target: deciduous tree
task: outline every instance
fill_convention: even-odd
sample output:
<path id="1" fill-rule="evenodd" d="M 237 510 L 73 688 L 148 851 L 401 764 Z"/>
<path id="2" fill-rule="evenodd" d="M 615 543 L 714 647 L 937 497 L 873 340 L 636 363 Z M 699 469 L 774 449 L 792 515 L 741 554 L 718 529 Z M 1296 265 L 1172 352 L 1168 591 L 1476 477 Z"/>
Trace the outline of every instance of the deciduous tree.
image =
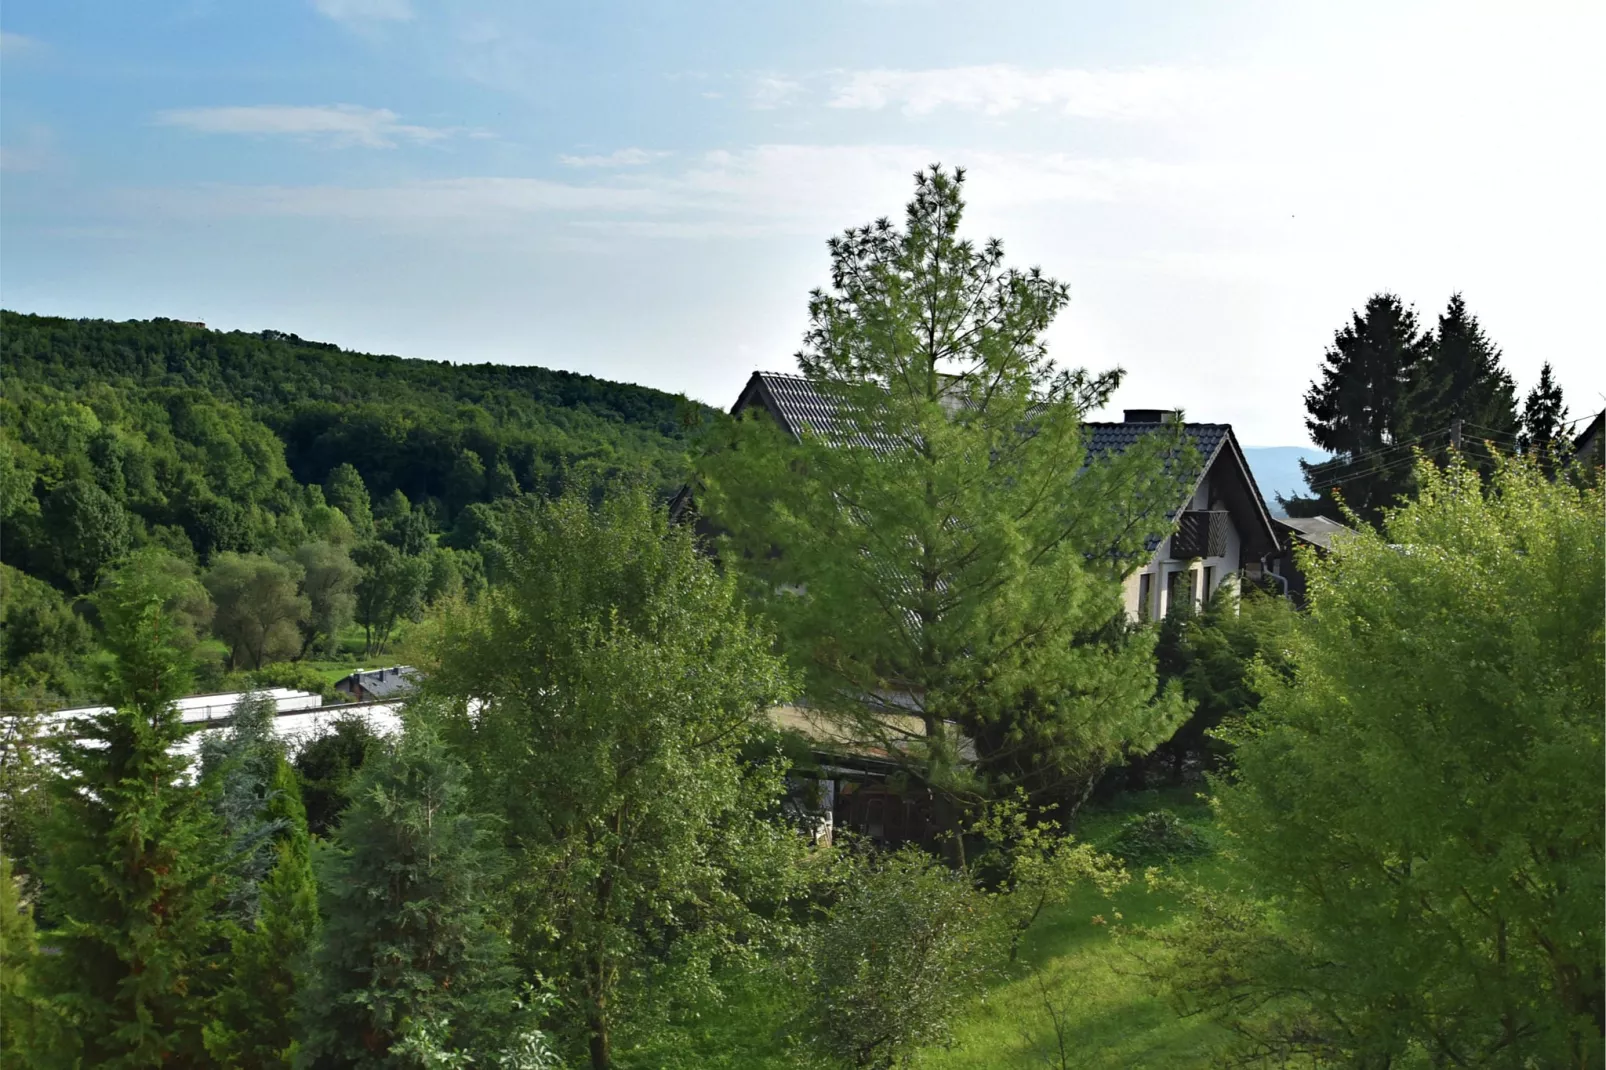
<path id="1" fill-rule="evenodd" d="M 1592 1066 L 1600 1064 L 1606 1011 L 1603 953 L 1602 731 L 1604 618 L 1602 493 L 1548 481 L 1526 461 L 1502 464 L 1487 489 L 1469 468 L 1418 466 L 1419 499 L 1387 517 L 1383 531 L 1350 536 L 1326 558 L 1306 557 L 1310 606 L 1291 639 L 1293 679 L 1266 678 L 1266 698 L 1236 733 L 1235 775 L 1217 783 L 1217 802 L 1246 895 L 1209 897 L 1181 938 L 1173 988 L 1185 1010 L 1212 1010 L 1240 1033 L 1245 1053 L 1274 1061 L 1295 1055 L 1347 1066 Z"/>
<path id="2" fill-rule="evenodd" d="M 309 613 L 303 629 L 303 656 L 316 645 L 327 651 L 333 650 L 338 642 L 340 633 L 354 619 L 356 600 L 356 585 L 362 573 L 343 547 L 327 542 L 314 542 L 302 545 L 295 553 L 295 561 L 303 569 L 302 591 L 308 599 Z"/>
<path id="3" fill-rule="evenodd" d="M 778 897 L 797 836 L 765 816 L 781 792 L 779 767 L 746 763 L 739 750 L 760 729 L 766 707 L 785 698 L 791 685 L 762 625 L 744 613 L 733 580 L 696 552 L 687 530 L 668 530 L 665 516 L 638 490 L 591 508 L 581 497 L 532 504 L 509 517 L 504 579 L 473 606 L 458 605 L 433 633 L 427 689 L 449 700 L 446 736 L 471 765 L 480 802 L 502 816 L 512 858 L 510 918 L 521 965 L 555 980 L 583 1026 L 592 1067 L 611 1067 L 616 1032 L 651 994 L 697 992 L 711 985 L 712 964 L 757 947 L 736 941 L 759 927 L 750 902 Z"/>
<path id="4" fill-rule="evenodd" d="M 217 608 L 212 624 L 215 632 L 230 648 L 230 667 L 260 668 L 267 662 L 295 655 L 301 648 L 300 625 L 311 617 L 310 600 L 298 591 L 303 568 L 291 560 L 260 555 L 225 553 L 218 555 L 203 581 Z"/>

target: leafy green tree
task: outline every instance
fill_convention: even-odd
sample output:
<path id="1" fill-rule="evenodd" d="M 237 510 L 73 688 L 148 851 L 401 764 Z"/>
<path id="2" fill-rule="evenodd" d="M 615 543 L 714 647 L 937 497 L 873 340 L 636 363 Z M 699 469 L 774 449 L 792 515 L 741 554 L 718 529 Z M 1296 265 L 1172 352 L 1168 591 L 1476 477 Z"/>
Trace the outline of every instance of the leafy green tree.
<path id="1" fill-rule="evenodd" d="M 1340 515 L 1335 496 L 1366 519 L 1374 521 L 1409 488 L 1412 469 L 1407 440 L 1447 429 L 1414 426 L 1411 405 L 1421 368 L 1431 348 L 1414 312 L 1392 293 L 1378 293 L 1337 332 L 1325 355 L 1320 379 L 1306 392 L 1307 428 L 1314 443 L 1335 456 L 1323 463 L 1300 462 L 1315 497 L 1290 499 L 1284 503 L 1292 516 Z"/>
<path id="2" fill-rule="evenodd" d="M 301 650 L 300 625 L 311 617 L 310 599 L 298 591 L 304 570 L 296 562 L 255 555 L 221 553 L 203 579 L 217 609 L 213 622 L 214 633 L 230 647 L 230 667 L 247 666 L 259 669 L 267 662 L 292 656 Z"/>
<path id="3" fill-rule="evenodd" d="M 1552 367 L 1548 361 L 1543 364 L 1538 382 L 1525 399 L 1519 443 L 1523 453 L 1535 459 L 1547 473 L 1554 471 L 1559 450 L 1567 445 L 1566 424 L 1567 411 L 1561 387 L 1555 380 Z"/>
<path id="4" fill-rule="evenodd" d="M 988 901 L 964 871 L 948 869 L 917 848 L 907 846 L 886 856 L 848 855 L 840 862 L 837 897 L 811 931 L 802 986 L 808 996 L 801 1025 L 805 1042 L 832 1065 L 889 1070 L 917 1047 L 949 1041 L 954 1016 L 987 980 L 999 976 L 1003 960 Z"/>
<path id="5" fill-rule="evenodd" d="M 1292 671 L 1285 654 L 1296 613 L 1286 598 L 1251 587 L 1241 594 L 1224 584 L 1199 612 L 1188 602 L 1179 603 L 1160 624 L 1156 653 L 1161 680 L 1178 682 L 1194 709 L 1189 717 L 1155 753 L 1168 761 L 1173 781 L 1180 781 L 1190 757 L 1207 769 L 1214 768 L 1226 747 L 1211 734 L 1225 719 L 1256 707 L 1262 695 L 1256 681 L 1258 673 L 1273 672 L 1284 678 Z"/>
<path id="6" fill-rule="evenodd" d="M 311 542 L 296 549 L 295 560 L 303 571 L 302 590 L 308 601 L 309 613 L 303 628 L 303 656 L 316 645 L 329 652 L 336 649 L 341 631 L 355 619 L 356 588 L 361 572 L 350 556 L 341 546 L 328 542 Z"/>
<path id="7" fill-rule="evenodd" d="M 1216 783 L 1219 817 L 1231 839 L 1242 896 L 1211 896 L 1179 937 L 1173 987 L 1184 1010 L 1215 1012 L 1240 1034 L 1244 1054 L 1273 1062 L 1298 1056 L 1342 1066 L 1599 1066 L 1606 1015 L 1601 904 L 1606 893 L 1602 835 L 1603 620 L 1606 616 L 1601 492 L 1548 481 L 1525 461 L 1501 464 L 1488 487 L 1467 467 L 1418 466 L 1419 499 L 1387 516 L 1383 531 L 1362 530 L 1325 558 L 1306 557 L 1311 600 L 1291 639 L 1294 679 L 1268 678 L 1262 706 L 1236 731 L 1235 776 Z"/>
<path id="8" fill-rule="evenodd" d="M 43 503 L 42 515 L 44 530 L 53 554 L 56 573 L 76 592 L 83 593 L 91 589 L 102 570 L 129 549 L 131 538 L 128 515 L 119 503 L 93 482 L 83 479 L 72 479 L 60 484 L 51 491 Z"/>
<path id="9" fill-rule="evenodd" d="M 1503 452 L 1510 453 L 1519 428 L 1514 380 L 1502 365 L 1500 349 L 1486 336 L 1474 315 L 1468 310 L 1460 293 L 1455 293 L 1438 319 L 1437 328 L 1427 339 L 1425 354 L 1411 400 L 1410 434 L 1431 433 L 1461 419 L 1466 426 L 1462 440 L 1476 451 L 1476 445 L 1490 438 Z"/>
<path id="10" fill-rule="evenodd" d="M 423 610 L 431 572 L 429 563 L 421 557 L 406 557 L 388 542 L 372 541 L 358 546 L 351 556 L 362 572 L 355 588 L 355 614 L 357 622 L 364 627 L 366 649 L 384 649 L 398 621 L 418 619 Z"/>
<path id="11" fill-rule="evenodd" d="M 382 525 L 383 535 L 386 541 L 397 547 L 406 556 L 418 556 L 429 550 L 432 545 L 430 520 L 424 510 L 412 510 Z"/>
<path id="12" fill-rule="evenodd" d="M 115 709 L 81 719 L 61 741 L 44 885 L 49 916 L 57 922 L 47 940 L 56 951 L 45 974 L 46 990 L 70 1024 L 77 1050 L 41 1052 L 41 1059 L 111 1068 L 209 1066 L 200 1031 L 210 1017 L 214 959 L 219 930 L 215 909 L 223 889 L 224 836 L 199 787 L 187 782 L 188 761 L 174 750 L 187 733 L 172 702 L 188 683 L 181 624 L 166 608 L 188 596 L 171 575 L 154 570 L 132 570 L 116 577 L 95 596 L 116 662 L 105 696 Z"/>
<path id="13" fill-rule="evenodd" d="M 88 622 L 71 608 L 61 593 L 51 586 L 8 565 L 0 564 L 0 693 L 9 709 L 24 693 L 35 690 L 58 700 L 70 700 L 80 689 L 80 660 L 90 649 L 93 636 Z"/>
<path id="14" fill-rule="evenodd" d="M 358 715 L 348 714 L 335 719 L 328 731 L 304 743 L 293 759 L 305 808 L 309 831 L 313 836 L 326 837 L 332 833 L 351 798 L 350 789 L 353 779 L 380 738 L 365 719 Z"/>
<path id="15" fill-rule="evenodd" d="M 601 1070 L 613 1065 L 615 1034 L 650 995 L 707 991 L 714 963 L 752 953 L 762 926 L 747 904 L 783 896 L 796 834 L 766 818 L 782 791 L 779 765 L 746 763 L 740 749 L 761 730 L 766 706 L 785 698 L 791 685 L 763 627 L 744 613 L 733 580 L 696 552 L 689 531 L 668 529 L 664 513 L 639 490 L 621 493 L 594 510 L 579 496 L 526 507 L 509 517 L 506 577 L 476 604 L 455 606 L 432 634 L 428 690 L 450 701 L 443 731 L 472 769 L 480 804 L 502 817 L 512 858 L 510 923 L 522 966 L 552 979 L 583 1022 L 591 1065 Z"/>
<path id="16" fill-rule="evenodd" d="M 963 172 L 922 172 L 902 231 L 885 220 L 831 240 L 832 290 L 814 292 L 800 370 L 832 414 L 794 440 L 763 419 L 742 420 L 699 464 L 700 507 L 725 537 L 728 564 L 751 578 L 751 594 L 775 621 L 794 661 L 808 671 L 807 698 L 855 737 L 903 758 L 918 787 L 934 792 L 940 826 L 958 828 L 958 799 L 972 791 L 957 760 L 961 732 L 975 739 L 984 767 L 999 780 L 1026 783 L 1039 795 L 1074 809 L 1112 758 L 1164 741 L 1184 711 L 1178 702 L 1155 696 L 1151 635 L 1123 627 L 1120 581 L 1146 559 L 1146 542 L 1168 530 L 1186 472 L 1198 463 L 1176 433 L 1150 435 L 1121 454 L 1088 463 L 1082 423 L 1107 401 L 1121 376 L 1056 370 L 1041 335 L 1068 301 L 1068 287 L 1037 272 L 1007 269 L 997 240 L 979 248 L 960 238 Z"/>
<path id="17" fill-rule="evenodd" d="M 493 925 L 488 895 L 501 861 L 493 840 L 470 811 L 465 766 L 451 756 L 426 719 L 414 713 L 398 743 L 377 748 L 362 768 L 332 846 L 315 858 L 324 928 L 316 953 L 317 980 L 301 1005 L 306 1037 L 301 1057 L 308 1068 L 415 1066 L 391 1054 L 419 1030 L 446 1026 L 445 1046 L 485 1051 L 516 1010 L 506 942 Z"/>
<path id="18" fill-rule="evenodd" d="M 309 837 L 295 773 L 281 753 L 275 753 L 258 823 L 274 831 L 269 841 L 272 863 L 259 885 L 253 916 L 237 924 L 230 939 L 230 979 L 219 995 L 216 1016 L 205 1031 L 208 1052 L 223 1065 L 246 1068 L 289 1067 L 296 1053 L 295 1026 L 310 972 L 310 957 L 319 925 L 317 890 L 312 868 Z"/>
<path id="19" fill-rule="evenodd" d="M 324 492 L 328 504 L 339 510 L 347 519 L 358 536 L 363 538 L 372 537 L 375 527 L 372 505 L 367 487 L 357 469 L 349 463 L 341 463 L 328 474 L 324 484 Z"/>
<path id="20" fill-rule="evenodd" d="M 454 513 L 460 512 L 462 508 L 481 500 L 486 488 L 486 473 L 483 461 L 479 454 L 464 448 L 458 454 L 452 466 L 449 484 L 448 503 Z"/>

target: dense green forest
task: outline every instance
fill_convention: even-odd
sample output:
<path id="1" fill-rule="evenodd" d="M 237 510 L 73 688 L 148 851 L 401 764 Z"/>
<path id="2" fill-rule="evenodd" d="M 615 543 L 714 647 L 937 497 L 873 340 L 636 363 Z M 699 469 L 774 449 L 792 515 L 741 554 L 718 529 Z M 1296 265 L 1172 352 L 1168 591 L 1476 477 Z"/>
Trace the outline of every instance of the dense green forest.
<path id="1" fill-rule="evenodd" d="M 5 380 L 0 409 L 0 549 L 6 590 L 8 690 L 35 685 L 64 698 L 77 690 L 68 662 L 88 648 L 91 635 L 69 608 L 132 551 L 159 552 L 207 575 L 230 668 L 334 643 L 354 613 L 370 645 L 441 592 L 481 583 L 500 504 L 526 493 L 547 497 L 567 485 L 632 477 L 662 491 L 684 478 L 687 427 L 703 415 L 699 405 L 650 389 L 534 367 L 463 365 L 355 353 L 277 332 L 218 332 L 175 321 L 71 320 L 0 312 Z M 288 605 L 228 634 L 222 594 L 260 605 L 267 589 Z"/>

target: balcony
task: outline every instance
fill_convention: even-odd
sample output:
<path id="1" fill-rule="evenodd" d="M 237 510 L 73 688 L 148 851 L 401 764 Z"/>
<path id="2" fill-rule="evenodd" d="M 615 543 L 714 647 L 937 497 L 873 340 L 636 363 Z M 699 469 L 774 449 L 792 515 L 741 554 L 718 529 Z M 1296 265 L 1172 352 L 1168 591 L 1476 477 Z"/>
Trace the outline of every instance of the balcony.
<path id="1" fill-rule="evenodd" d="M 1222 556 L 1227 552 L 1228 534 L 1228 513 L 1224 510 L 1185 510 L 1180 514 L 1178 528 L 1171 538 L 1170 556 L 1174 559 L 1185 560 Z"/>

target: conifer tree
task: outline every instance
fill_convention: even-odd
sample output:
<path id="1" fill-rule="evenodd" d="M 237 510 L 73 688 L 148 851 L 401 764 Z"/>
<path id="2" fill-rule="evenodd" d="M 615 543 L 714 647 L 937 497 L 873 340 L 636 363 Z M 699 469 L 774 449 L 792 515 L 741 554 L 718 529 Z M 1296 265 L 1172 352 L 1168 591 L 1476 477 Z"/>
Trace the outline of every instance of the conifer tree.
<path id="1" fill-rule="evenodd" d="M 1450 426 L 1456 420 L 1462 421 L 1464 451 L 1480 461 L 1479 467 L 1486 472 L 1493 469 L 1481 444 L 1490 441 L 1499 452 L 1513 453 L 1519 426 L 1514 379 L 1501 365 L 1501 352 L 1483 331 L 1475 316 L 1468 310 L 1460 292 L 1453 295 L 1427 343 L 1425 358 L 1413 393 L 1408 431 L 1412 435 L 1430 433 Z"/>
<path id="2" fill-rule="evenodd" d="M 316 981 L 303 998 L 303 1065 L 315 1068 L 390 1067 L 392 1051 L 418 1033 L 446 1023 L 448 1047 L 485 1051 L 499 1046 L 493 1035 L 514 1011 L 514 995 L 505 939 L 490 926 L 487 895 L 498 858 L 479 821 L 466 811 L 465 767 L 452 758 L 428 721 L 415 711 L 398 743 L 376 746 L 352 787 L 352 800 L 329 847 L 316 858 L 323 931 L 315 955 Z"/>
<path id="3" fill-rule="evenodd" d="M 1519 443 L 1523 453 L 1533 456 L 1547 474 L 1554 472 L 1558 449 L 1566 444 L 1566 422 L 1567 410 L 1560 385 L 1555 380 L 1551 364 L 1547 361 L 1542 366 L 1539 381 L 1525 399 Z"/>
<path id="4" fill-rule="evenodd" d="M 1121 375 L 1057 369 L 1041 335 L 1069 300 L 1068 287 L 1036 270 L 1007 269 L 998 240 L 979 247 L 961 238 L 963 170 L 920 172 L 902 231 L 885 219 L 831 240 L 832 288 L 814 292 L 800 368 L 823 413 L 795 439 L 764 419 L 742 419 L 700 465 L 699 508 L 726 535 L 730 564 L 752 580 L 751 589 L 807 678 L 807 699 L 849 734 L 901 759 L 922 794 L 930 791 L 940 827 L 954 830 L 962 798 L 972 790 L 956 757 L 960 732 L 976 741 L 984 769 L 1074 808 L 1110 761 L 1130 747 L 1143 752 L 1164 739 L 1182 714 L 1180 704 L 1156 700 L 1151 635 L 1124 628 L 1120 582 L 1146 559 L 1146 540 L 1165 534 L 1192 462 L 1175 435 L 1155 432 L 1119 455 L 1090 461 L 1083 437 L 1084 419 L 1108 401 Z"/>
<path id="5" fill-rule="evenodd" d="M 36 989 L 37 944 L 32 905 L 23 901 L 9 855 L 0 852 L 0 1066 L 21 1066 L 38 1043 L 35 1032 L 39 1011 Z"/>
<path id="6" fill-rule="evenodd" d="M 273 732 L 276 704 L 261 693 L 249 692 L 241 697 L 231 712 L 228 730 L 203 737 L 199 749 L 201 778 L 209 786 L 211 803 L 230 842 L 229 859 L 230 880 L 225 902 L 226 913 L 235 922 L 249 926 L 255 919 L 260 885 L 276 862 L 275 841 L 284 823 L 269 811 L 276 765 L 283 758 L 283 746 Z"/>
<path id="7" fill-rule="evenodd" d="M 201 791 L 187 776 L 190 762 L 174 749 L 187 733 L 172 700 L 184 691 L 189 677 L 180 647 L 182 622 L 168 608 L 188 593 L 173 588 L 185 581 L 156 570 L 130 570 L 118 575 L 96 597 L 115 664 L 105 693 L 114 710 L 79 720 L 58 748 L 61 775 L 46 845 L 49 860 L 44 881 L 50 917 L 58 921 L 47 940 L 55 950 L 43 975 L 51 1000 L 69 1022 L 79 1050 L 59 1046 L 40 1056 L 108 1068 L 211 1066 L 201 1031 L 210 1017 L 214 953 L 220 933 L 216 909 L 223 887 L 224 836 Z"/>
<path id="8" fill-rule="evenodd" d="M 1300 462 L 1314 497 L 1284 500 L 1291 515 L 1340 515 L 1335 496 L 1364 518 L 1375 521 L 1410 485 L 1412 456 L 1407 439 L 1437 430 L 1426 428 L 1413 432 L 1410 405 L 1428 345 L 1413 310 L 1392 293 L 1378 293 L 1337 333 L 1326 353 L 1320 379 L 1306 392 L 1307 428 L 1315 444 L 1333 454 L 1332 460 L 1315 464 Z"/>
<path id="9" fill-rule="evenodd" d="M 230 941 L 229 984 L 219 995 L 217 1017 L 207 1029 L 207 1049 L 221 1064 L 244 1068 L 289 1067 L 295 1053 L 295 1024 L 310 968 L 310 955 L 318 927 L 317 892 L 311 864 L 310 843 L 296 775 L 282 753 L 275 755 L 260 823 L 275 832 L 268 842 L 274 863 L 256 890 L 254 918 L 237 926 Z"/>

